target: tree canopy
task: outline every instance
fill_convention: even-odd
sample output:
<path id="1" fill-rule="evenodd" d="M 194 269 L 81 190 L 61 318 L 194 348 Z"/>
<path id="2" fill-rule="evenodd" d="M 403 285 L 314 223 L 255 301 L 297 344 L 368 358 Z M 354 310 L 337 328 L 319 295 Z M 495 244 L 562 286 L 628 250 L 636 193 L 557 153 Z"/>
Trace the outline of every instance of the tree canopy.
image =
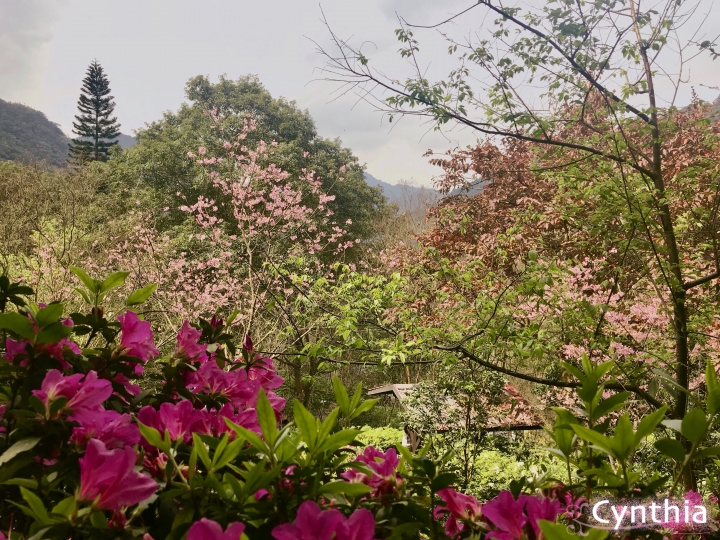
<path id="1" fill-rule="evenodd" d="M 345 224 L 349 233 L 357 238 L 368 239 L 373 235 L 373 221 L 385 213 L 386 200 L 379 189 L 370 187 L 364 181 L 362 167 L 355 156 L 337 140 L 330 140 L 319 136 L 309 112 L 298 109 L 294 102 L 272 97 L 256 77 L 246 76 L 234 81 L 221 77 L 217 83 L 211 83 L 206 76 L 198 76 L 189 80 L 186 86 L 187 101 L 175 112 L 167 111 L 161 120 L 150 123 L 136 133 L 138 144 L 120 155 L 109 164 L 110 177 L 129 185 L 147 188 L 155 207 L 169 208 L 158 221 L 160 226 L 168 227 L 180 224 L 188 216 L 177 209 L 187 200 L 195 200 L 199 194 L 212 193 L 211 183 L 204 171 L 187 152 L 197 152 L 199 146 L 214 154 L 219 152 L 223 143 L 241 132 L 248 115 L 256 121 L 256 128 L 247 135 L 246 145 L 251 148 L 260 141 L 277 143 L 272 156 L 273 163 L 297 179 L 307 171 L 315 171 L 323 183 L 323 191 L 336 198 L 327 204 L 335 214 L 335 221 Z M 223 118 L 223 134 L 212 131 L 213 122 L 209 112 L 214 111 Z M 341 182 L 336 179 L 342 166 L 344 171 Z"/>

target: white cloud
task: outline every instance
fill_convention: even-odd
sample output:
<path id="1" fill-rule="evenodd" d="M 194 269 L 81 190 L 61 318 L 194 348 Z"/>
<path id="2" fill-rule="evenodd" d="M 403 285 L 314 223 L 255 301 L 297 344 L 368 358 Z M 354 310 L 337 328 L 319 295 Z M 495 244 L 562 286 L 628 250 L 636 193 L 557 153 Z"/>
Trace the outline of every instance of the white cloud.
<path id="1" fill-rule="evenodd" d="M 41 0 L 0 0 L 0 74 L 0 98 L 38 106 L 44 92 L 40 85 L 45 71 L 48 46 L 53 40 L 52 24 L 59 20 L 68 3 L 66 0 L 45 1 Z"/>

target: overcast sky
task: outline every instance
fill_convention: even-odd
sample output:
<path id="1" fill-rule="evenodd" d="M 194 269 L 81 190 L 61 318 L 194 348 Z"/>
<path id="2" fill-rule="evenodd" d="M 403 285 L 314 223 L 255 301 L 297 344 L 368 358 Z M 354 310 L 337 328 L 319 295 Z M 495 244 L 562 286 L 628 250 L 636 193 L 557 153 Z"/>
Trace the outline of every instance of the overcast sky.
<path id="1" fill-rule="evenodd" d="M 98 59 L 108 75 L 117 106 L 115 111 L 124 133 L 131 134 L 146 123 L 160 118 L 164 110 L 176 110 L 184 98 L 184 83 L 191 77 L 202 73 L 215 81 L 221 73 L 231 78 L 255 73 L 272 94 L 296 101 L 299 107 L 310 111 L 322 136 L 342 139 L 377 178 L 394 184 L 404 179 L 428 186 L 437 170 L 421 155 L 428 149 L 442 151 L 457 144 L 467 144 L 475 140 L 473 133 L 458 130 L 445 137 L 432 131 L 418 119 L 404 118 L 394 129 L 369 105 L 348 96 L 331 102 L 336 85 L 316 81 L 324 62 L 310 38 L 327 46 L 329 36 L 321 20 L 320 4 L 315 0 L 125 0 L 118 2 L 95 0 L 0 0 L 0 98 L 36 107 L 70 134 L 81 83 L 90 60 Z M 400 78 L 410 73 L 396 53 L 398 45 L 393 32 L 397 25 L 396 11 L 417 24 L 433 23 L 474 3 L 470 0 L 324 0 L 321 5 L 333 29 L 342 37 L 368 41 L 365 48 L 384 71 Z M 690 75 L 702 98 L 714 99 L 719 91 L 706 89 L 700 85 L 720 86 L 720 62 L 702 62 Z M 451 69 L 444 47 L 436 39 L 423 56 L 423 63 L 443 74 Z M 714 19 L 710 26 L 720 26 Z"/>

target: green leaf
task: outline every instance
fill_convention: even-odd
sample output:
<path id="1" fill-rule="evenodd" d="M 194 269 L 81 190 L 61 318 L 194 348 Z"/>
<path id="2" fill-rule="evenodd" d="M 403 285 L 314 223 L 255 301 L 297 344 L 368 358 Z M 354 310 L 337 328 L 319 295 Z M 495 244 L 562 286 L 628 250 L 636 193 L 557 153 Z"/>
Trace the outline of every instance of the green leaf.
<path id="1" fill-rule="evenodd" d="M 24 487 L 20 487 L 21 495 L 38 520 L 42 525 L 50 523 L 50 518 L 41 499 L 35 494 Z"/>
<path id="2" fill-rule="evenodd" d="M 35 447 L 40 440 L 39 436 L 30 438 L 23 439 L 15 443 L 0 456 L 0 466 L 8 462 L 19 454 L 30 450 Z"/>
<path id="3" fill-rule="evenodd" d="M 81 281 L 85 285 L 89 292 L 96 294 L 99 292 L 100 287 L 100 283 L 93 279 L 83 270 L 77 267 L 71 266 L 70 269 Z"/>
<path id="4" fill-rule="evenodd" d="M 620 392 L 600 402 L 595 408 L 593 412 L 595 418 L 598 419 L 610 413 L 618 410 L 622 408 L 627 400 L 631 396 L 631 392 Z"/>
<path id="5" fill-rule="evenodd" d="M 337 376 L 333 374 L 332 380 L 334 392 L 336 399 L 337 404 L 344 416 L 349 416 L 350 412 L 350 399 L 348 395 L 347 391 L 345 387 Z"/>
<path id="6" fill-rule="evenodd" d="M 615 455 L 622 463 L 626 462 L 630 455 L 636 448 L 636 435 L 633 430 L 633 426 L 627 413 L 619 417 L 613 436 L 609 440 Z"/>
<path id="7" fill-rule="evenodd" d="M 270 450 L 267 444 L 254 432 L 236 424 L 227 418 L 225 419 L 226 424 L 237 433 L 237 435 L 250 443 L 253 447 L 262 452 L 269 452 Z"/>
<path id="8" fill-rule="evenodd" d="M 128 296 L 125 303 L 128 307 L 144 303 L 157 288 L 157 283 L 153 283 L 135 291 Z"/>
<path id="9" fill-rule="evenodd" d="M 237 438 L 233 442 L 227 445 L 220 453 L 216 452 L 214 456 L 213 470 L 217 471 L 232 461 L 238 456 L 246 442 L 245 440 Z"/>
<path id="10" fill-rule="evenodd" d="M 1 483 L 7 485 L 15 485 L 24 487 L 30 489 L 34 490 L 38 488 L 38 481 L 33 479 L 23 478 L 14 478 Z"/>
<path id="11" fill-rule="evenodd" d="M 0 329 L 4 329 L 9 330 L 21 337 L 32 340 L 35 336 L 35 331 L 32 323 L 27 317 L 15 312 L 11 313 L 0 313 Z"/>
<path id="12" fill-rule="evenodd" d="M 370 410 L 376 405 L 379 400 L 377 399 L 370 399 L 362 402 L 353 412 L 350 418 L 353 419 L 357 418 L 361 414 Z"/>
<path id="13" fill-rule="evenodd" d="M 319 493 L 336 494 L 337 493 L 353 497 L 363 495 L 369 493 L 373 488 L 367 485 L 357 482 L 350 482 L 339 480 L 325 484 L 318 489 Z"/>
<path id="14" fill-rule="evenodd" d="M 352 443 L 355 439 L 363 431 L 358 429 L 346 429 L 330 435 L 320 446 L 318 450 L 321 452 L 326 451 L 333 452 Z"/>
<path id="15" fill-rule="evenodd" d="M 276 439 L 278 431 L 277 428 L 277 419 L 274 411 L 263 389 L 261 389 L 257 401 L 256 409 L 261 430 L 268 445 L 272 447 Z"/>
<path id="16" fill-rule="evenodd" d="M 410 522 L 408 523 L 403 523 L 394 527 L 393 527 L 391 535 L 387 537 L 387 540 L 400 540 L 404 538 L 414 539 L 419 537 L 418 532 L 423 528 L 423 524 L 419 522 Z"/>
<path id="17" fill-rule="evenodd" d="M 451 486 L 458 481 L 457 475 L 453 473 L 447 472 L 440 474 L 431 481 L 431 489 L 437 492 L 441 489 Z"/>
<path id="18" fill-rule="evenodd" d="M 73 288 L 73 290 L 79 294 L 87 304 L 92 305 L 92 303 L 87 294 L 84 290 L 78 287 Z"/>
<path id="19" fill-rule="evenodd" d="M 720 455 L 720 446 L 714 446 L 697 451 L 693 456 L 693 459 L 703 459 L 707 457 L 711 457 L 715 456 Z"/>
<path id="20" fill-rule="evenodd" d="M 99 288 L 99 293 L 102 294 L 107 292 L 124 284 L 126 279 L 130 272 L 124 271 L 119 271 L 111 274 L 102 282 Z"/>
<path id="21" fill-rule="evenodd" d="M 51 514 L 55 514 L 64 516 L 69 517 L 74 511 L 76 507 L 76 502 L 75 497 L 71 496 L 66 498 L 61 501 L 51 510 Z"/>
<path id="22" fill-rule="evenodd" d="M 699 443 L 705 436 L 707 428 L 707 421 L 704 412 L 700 409 L 693 409 L 686 414 L 681 423 L 681 431 L 682 435 L 695 444 Z"/>
<path id="23" fill-rule="evenodd" d="M 654 443 L 655 448 L 663 454 L 673 459 L 679 463 L 683 463 L 685 459 L 685 450 L 681 442 L 674 439 L 660 439 Z"/>
<path id="24" fill-rule="evenodd" d="M 62 324 L 61 322 L 54 322 L 40 331 L 35 341 L 40 344 L 57 343 L 61 341 L 64 338 L 72 334 L 73 328 Z"/>
<path id="25" fill-rule="evenodd" d="M 296 399 L 293 402 L 294 421 L 299 431 L 301 436 L 306 443 L 310 451 L 314 450 L 317 443 L 317 423 L 313 415 Z"/>
<path id="26" fill-rule="evenodd" d="M 546 540 L 603 540 L 608 536 L 608 531 L 594 528 L 589 528 L 584 532 L 582 536 L 578 534 L 574 534 L 569 531 L 567 525 L 562 523 L 555 523 L 541 519 L 538 523 Z"/>
<path id="27" fill-rule="evenodd" d="M 139 421 L 137 421 L 138 426 L 140 431 L 142 435 L 147 441 L 151 445 L 161 450 L 167 454 L 169 451 L 169 446 L 165 444 L 161 435 L 157 429 L 145 425 Z"/>
<path id="28" fill-rule="evenodd" d="M 63 304 L 51 304 L 46 307 L 39 309 L 34 318 L 38 327 L 44 328 L 53 323 L 57 323 L 59 318 L 62 316 L 64 308 Z"/>
<path id="29" fill-rule="evenodd" d="M 662 421 L 669 406 L 665 405 L 656 411 L 642 418 L 637 427 L 635 438 L 635 445 L 638 446 L 643 439 L 653 433 L 658 424 Z"/>
<path id="30" fill-rule="evenodd" d="M 339 407 L 336 407 L 326 418 L 321 424 L 318 431 L 318 442 L 324 441 L 324 440 L 330 433 L 334 427 L 336 423 L 339 413 Z"/>
<path id="31" fill-rule="evenodd" d="M 362 398 L 363 393 L 362 390 L 362 381 L 356 387 L 352 398 L 350 404 L 350 410 L 353 411 L 356 409 Z"/>
<path id="32" fill-rule="evenodd" d="M 712 361 L 707 361 L 705 377 L 707 392 L 707 409 L 709 414 L 712 415 L 717 414 L 720 410 L 720 381 L 719 383 Z"/>
<path id="33" fill-rule="evenodd" d="M 108 521 L 103 512 L 101 511 L 95 511 L 90 514 L 90 522 L 94 528 L 107 529 L 108 527 Z"/>
<path id="34" fill-rule="evenodd" d="M 597 446 L 607 453 L 617 457 L 608 437 L 584 426 L 578 425 L 571 425 L 572 429 L 576 432 L 579 437 Z"/>
<path id="35" fill-rule="evenodd" d="M 212 463 L 209 456 L 207 449 L 204 442 L 201 438 L 197 433 L 192 433 L 193 443 L 193 449 L 197 451 L 197 455 L 198 455 L 208 471 L 212 469 Z"/>

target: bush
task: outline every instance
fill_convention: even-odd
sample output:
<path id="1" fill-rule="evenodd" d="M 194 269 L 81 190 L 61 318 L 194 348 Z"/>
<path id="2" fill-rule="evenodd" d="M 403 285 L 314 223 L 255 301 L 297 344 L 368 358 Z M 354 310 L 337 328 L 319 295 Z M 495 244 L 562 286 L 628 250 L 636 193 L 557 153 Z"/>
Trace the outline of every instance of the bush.
<path id="1" fill-rule="evenodd" d="M 455 491 L 447 459 L 433 460 L 424 455 L 413 456 L 401 446 L 382 451 L 361 442 L 362 429 L 341 429 L 372 407 L 374 401 L 363 401 L 361 386 L 351 397 L 336 377 L 333 384 L 337 405 L 324 420 L 315 419 L 299 401 L 293 402 L 294 423 L 282 423 L 285 401 L 274 392 L 283 382 L 270 359 L 255 354 L 250 337 L 236 347 L 227 321 L 202 319 L 195 325 L 184 322 L 171 353 L 160 357 L 150 325 L 135 311 L 153 292 L 154 286 L 135 291 L 124 300 L 127 308 L 111 317 L 101 305 L 106 294 L 124 283 L 127 272 L 117 272 L 99 282 L 76 268 L 90 311 L 65 317 L 62 303 L 32 304 L 23 299 L 34 291 L 0 276 L 0 329 L 6 335 L 0 361 L 0 427 L 4 450 L 0 457 L 0 531 L 11 531 L 11 539 L 156 538 L 198 540 L 213 538 L 366 540 L 391 537 L 394 530 L 439 539 L 496 527 L 481 514 L 479 501 Z M 553 499 L 543 516 L 525 517 L 529 531 L 543 517 L 554 521 L 561 512 L 560 501 Z M 397 430 L 373 430 L 377 438 L 397 438 Z M 531 497 L 505 494 L 524 509 Z M 137 384 L 142 376 L 150 379 L 144 386 L 158 391 L 142 390 Z M 497 500 L 482 507 L 489 509 L 506 504 Z M 80 338 L 87 347 L 82 350 L 74 340 Z M 436 518 L 445 514 L 445 529 Z M 157 369 L 144 371 L 152 361 Z"/>
<path id="2" fill-rule="evenodd" d="M 371 446 L 382 449 L 392 448 L 402 444 L 403 434 L 403 430 L 390 427 L 369 428 L 365 426 L 362 432 L 358 435 L 357 440 L 366 446 Z"/>

